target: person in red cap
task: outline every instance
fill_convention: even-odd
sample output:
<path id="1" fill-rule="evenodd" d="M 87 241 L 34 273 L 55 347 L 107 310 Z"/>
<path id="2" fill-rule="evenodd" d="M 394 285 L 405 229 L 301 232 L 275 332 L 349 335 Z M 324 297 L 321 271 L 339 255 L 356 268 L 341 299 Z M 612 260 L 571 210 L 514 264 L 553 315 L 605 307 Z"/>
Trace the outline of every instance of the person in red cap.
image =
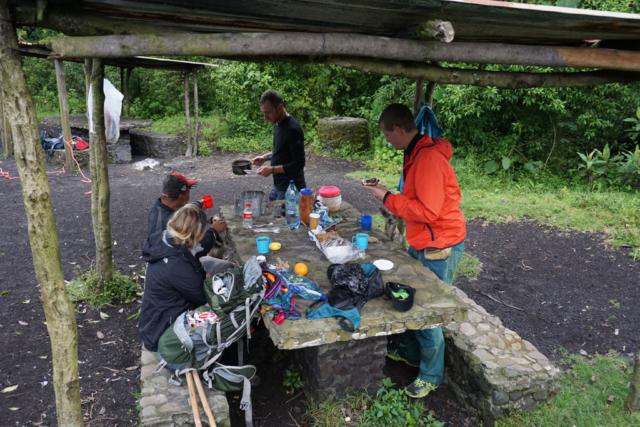
<path id="1" fill-rule="evenodd" d="M 162 187 L 162 193 L 150 210 L 148 216 L 148 237 L 155 232 L 165 230 L 168 222 L 174 213 L 189 202 L 191 188 L 195 188 L 197 184 L 197 180 L 189 180 L 179 174 L 173 173 L 165 176 Z"/>

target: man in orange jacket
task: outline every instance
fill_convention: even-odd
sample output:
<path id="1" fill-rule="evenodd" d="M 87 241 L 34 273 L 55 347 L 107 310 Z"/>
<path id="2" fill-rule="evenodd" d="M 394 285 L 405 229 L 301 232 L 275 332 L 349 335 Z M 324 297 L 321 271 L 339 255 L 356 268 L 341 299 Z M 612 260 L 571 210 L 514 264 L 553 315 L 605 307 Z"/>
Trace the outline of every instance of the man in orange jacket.
<path id="1" fill-rule="evenodd" d="M 429 137 L 418 132 L 411 112 L 405 105 L 391 104 L 382 113 L 379 120 L 380 127 L 387 140 L 395 149 L 404 150 L 404 161 L 402 175 L 403 185 L 401 194 L 393 194 L 382 186 L 365 187 L 393 213 L 406 221 L 406 237 L 410 246 L 408 252 L 436 274 L 438 278 L 450 285 L 463 253 L 466 234 L 466 223 L 460 207 L 461 193 L 455 173 L 449 162 L 452 156 L 452 144 L 442 139 Z M 409 396 L 417 398 L 425 397 L 433 387 L 443 383 L 444 367 L 444 338 L 440 328 L 424 330 L 407 331 L 403 336 L 397 352 L 388 356 L 420 367 L 419 375 L 405 391 Z"/>

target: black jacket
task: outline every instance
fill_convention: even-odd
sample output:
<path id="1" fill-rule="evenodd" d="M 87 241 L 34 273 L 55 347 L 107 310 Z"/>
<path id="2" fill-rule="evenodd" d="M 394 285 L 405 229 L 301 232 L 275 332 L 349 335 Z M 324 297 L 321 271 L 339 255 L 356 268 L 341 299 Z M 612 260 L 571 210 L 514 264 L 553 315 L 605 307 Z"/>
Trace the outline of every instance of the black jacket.
<path id="1" fill-rule="evenodd" d="M 286 191 L 292 179 L 298 190 L 306 187 L 304 173 L 305 159 L 304 136 L 301 126 L 293 116 L 289 115 L 279 123 L 274 126 L 273 147 L 271 161 L 271 165 L 276 166 L 282 166 L 284 174 L 273 174 L 274 185 L 278 191 Z"/>
<path id="2" fill-rule="evenodd" d="M 150 210 L 148 216 L 148 238 L 154 233 L 162 230 L 166 230 L 167 223 L 171 218 L 175 211 L 169 207 L 161 203 L 161 198 L 158 198 L 155 203 Z"/>
<path id="3" fill-rule="evenodd" d="M 176 244 L 166 231 L 162 231 L 152 234 L 143 246 L 143 258 L 149 263 L 147 268 L 144 294 L 139 319 L 139 332 L 146 348 L 151 351 L 157 351 L 158 342 L 162 334 L 176 319 L 183 311 L 192 310 L 207 303 L 205 296 L 203 284 L 206 274 L 200 262 L 185 248 Z M 208 231 L 201 243 L 204 247 L 207 240 L 212 243 L 215 237 L 212 229 Z"/>

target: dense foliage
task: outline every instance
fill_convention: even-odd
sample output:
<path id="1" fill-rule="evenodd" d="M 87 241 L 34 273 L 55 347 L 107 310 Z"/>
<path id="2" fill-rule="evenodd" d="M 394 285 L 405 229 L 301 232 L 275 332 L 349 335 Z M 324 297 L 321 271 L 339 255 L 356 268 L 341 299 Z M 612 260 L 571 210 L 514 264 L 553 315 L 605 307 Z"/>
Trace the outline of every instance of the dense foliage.
<path id="1" fill-rule="evenodd" d="M 593 182 L 594 174 L 585 175 L 580 165 L 586 161 L 578 153 L 588 154 L 607 146 L 613 157 L 633 155 L 637 136 L 629 132 L 629 123 L 640 104 L 640 83 L 626 85 L 610 84 L 577 89 L 567 88 L 504 90 L 488 87 L 441 85 L 437 88 L 433 107 L 440 124 L 445 130 L 444 137 L 453 143 L 458 157 L 472 155 L 484 164 L 488 173 L 525 174 L 547 170 L 557 175 Z M 377 128 L 377 118 L 384 107 L 393 101 L 410 105 L 416 82 L 407 79 L 367 74 L 334 66 L 284 63 L 246 63 L 205 58 L 179 58 L 215 63 L 219 66 L 199 72 L 199 93 L 200 115 L 203 120 L 200 154 L 209 155 L 213 144 L 219 149 L 255 151 L 269 148 L 271 129 L 258 108 L 259 95 L 268 88 L 276 88 L 286 97 L 287 109 L 303 124 L 308 142 L 315 141 L 315 127 L 319 118 L 340 115 L 367 118 L 370 123 L 373 138 L 374 162 L 379 167 L 397 171 L 402 154 L 389 148 Z M 177 72 L 135 69 L 131 81 L 131 115 L 163 122 L 172 117 L 170 126 L 179 134 L 183 128 L 184 94 L 183 74 Z M 26 57 L 23 63 L 39 114 L 55 114 L 58 108 L 55 78 L 52 62 Z M 640 13 L 640 2 L 633 0 L 527 0 L 521 2 L 624 12 Z M 65 63 L 71 113 L 84 112 L 84 76 L 81 64 Z M 497 71 L 547 72 L 552 70 L 532 67 L 470 64 L 440 64 L 445 67 L 476 68 Z M 27 27 L 19 30 L 19 38 L 36 43 L 60 35 L 52 31 Z M 619 177 L 605 181 L 608 186 L 634 188 L 638 181 Z M 120 70 L 108 67 L 105 74 L 116 86 L 120 87 Z"/>

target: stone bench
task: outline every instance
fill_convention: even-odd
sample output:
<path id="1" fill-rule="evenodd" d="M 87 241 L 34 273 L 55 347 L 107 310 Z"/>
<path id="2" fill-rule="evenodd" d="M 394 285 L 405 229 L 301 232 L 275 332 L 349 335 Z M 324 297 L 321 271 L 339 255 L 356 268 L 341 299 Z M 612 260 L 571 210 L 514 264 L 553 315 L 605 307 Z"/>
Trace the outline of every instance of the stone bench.
<path id="1" fill-rule="evenodd" d="M 173 135 L 162 134 L 143 130 L 133 129 L 130 132 L 130 139 L 132 154 L 137 155 L 148 156 L 167 159 L 179 156 L 182 154 L 183 143 L 180 137 Z"/>
<path id="2" fill-rule="evenodd" d="M 446 344 L 445 358 L 446 362 L 445 382 L 462 402 L 472 411 L 477 412 L 486 425 L 493 425 L 495 420 L 506 414 L 512 409 L 532 410 L 540 403 L 554 399 L 560 389 L 558 378 L 559 369 L 551 365 L 548 359 L 543 355 L 529 342 L 523 339 L 516 333 L 506 328 L 498 318 L 492 316 L 462 291 L 454 287 L 454 293 L 466 303 L 469 309 L 467 322 L 452 322 L 442 328 Z"/>
<path id="3" fill-rule="evenodd" d="M 173 386 L 168 384 L 168 380 L 171 375 L 169 370 L 163 369 L 159 372 L 155 372 L 158 362 L 157 353 L 143 349 L 141 359 L 142 364 L 141 379 L 142 385 L 140 405 L 141 409 L 140 418 L 140 425 L 144 427 L 148 426 L 161 427 L 193 426 L 193 413 L 190 404 L 186 378 L 181 386 Z M 229 406 L 224 392 L 209 389 L 204 385 L 205 393 L 216 423 L 220 427 L 230 427 Z M 203 425 L 208 425 L 207 417 L 199 402 L 200 414 Z"/>
<path id="4" fill-rule="evenodd" d="M 73 151 L 73 155 L 81 169 L 84 171 L 88 171 L 90 167 L 90 153 L 88 148 L 81 151 Z M 66 164 L 65 149 L 57 149 L 53 151 L 53 155 L 51 158 L 51 163 L 61 167 Z M 45 154 L 46 157 L 46 151 Z"/>

